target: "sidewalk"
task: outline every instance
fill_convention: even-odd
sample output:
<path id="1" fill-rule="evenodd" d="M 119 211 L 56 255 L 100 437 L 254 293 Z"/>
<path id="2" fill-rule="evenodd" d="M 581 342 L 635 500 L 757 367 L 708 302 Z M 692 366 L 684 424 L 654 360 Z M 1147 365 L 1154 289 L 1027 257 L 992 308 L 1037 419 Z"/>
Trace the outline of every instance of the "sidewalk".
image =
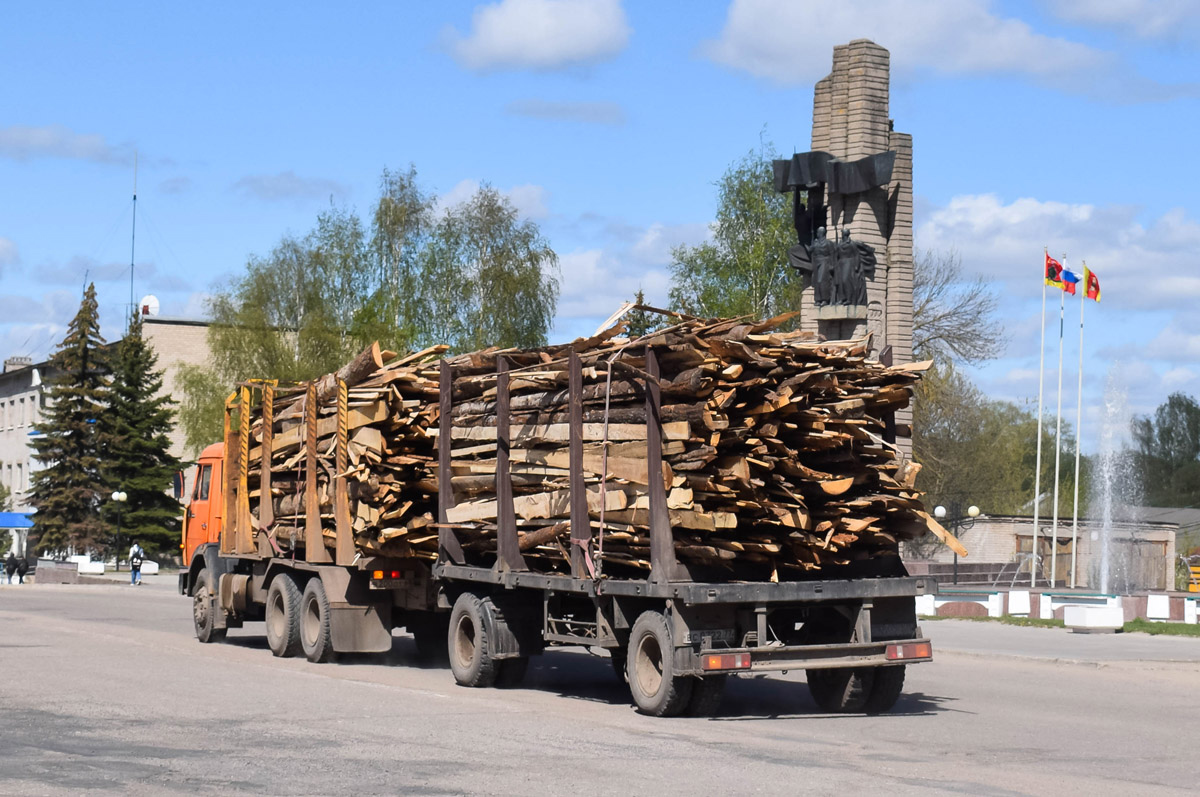
<path id="1" fill-rule="evenodd" d="M 956 653 L 986 657 L 995 656 L 1083 663 L 1152 662 L 1200 664 L 1200 637 L 1155 636 L 1138 633 L 1094 634 L 1077 634 L 1062 628 L 1020 627 L 991 622 L 947 619 L 933 620 L 923 618 L 920 625 L 924 634 L 933 641 L 935 653 Z"/>

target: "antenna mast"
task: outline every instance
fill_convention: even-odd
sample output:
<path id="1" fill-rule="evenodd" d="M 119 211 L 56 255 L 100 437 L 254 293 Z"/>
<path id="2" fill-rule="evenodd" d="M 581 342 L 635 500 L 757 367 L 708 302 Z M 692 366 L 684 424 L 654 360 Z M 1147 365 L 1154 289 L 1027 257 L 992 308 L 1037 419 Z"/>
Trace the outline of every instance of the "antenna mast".
<path id="1" fill-rule="evenodd" d="M 134 291 L 134 272 L 136 237 L 136 214 L 137 192 L 137 151 L 135 150 L 133 193 L 133 209 L 132 222 L 131 245 L 130 284 L 130 315 L 127 319 L 127 324 L 132 322 L 131 321 L 135 306 Z"/>

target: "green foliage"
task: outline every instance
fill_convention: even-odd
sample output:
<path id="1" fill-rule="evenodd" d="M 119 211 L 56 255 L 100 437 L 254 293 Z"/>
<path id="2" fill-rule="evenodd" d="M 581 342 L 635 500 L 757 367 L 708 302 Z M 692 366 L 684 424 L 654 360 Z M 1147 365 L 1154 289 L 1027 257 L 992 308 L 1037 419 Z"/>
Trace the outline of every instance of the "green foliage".
<path id="1" fill-rule="evenodd" d="M 104 417 L 105 430 L 112 444 L 102 468 L 107 487 L 103 514 L 110 527 L 115 528 L 119 517 L 122 536 L 113 542 L 119 556 L 132 540 L 137 540 L 148 553 L 162 552 L 175 553 L 179 542 L 180 506 L 169 494 L 173 477 L 181 467 L 180 461 L 169 453 L 170 442 L 168 435 L 173 426 L 173 403 L 169 397 L 158 395 L 162 386 L 162 372 L 157 369 L 157 356 L 142 337 L 142 320 L 135 311 L 125 338 L 116 346 L 108 410 Z M 116 490 L 127 493 L 127 501 L 120 506 L 111 500 L 111 492 Z"/>
<path id="2" fill-rule="evenodd" d="M 559 292 L 557 256 L 532 220 L 520 221 L 516 208 L 494 188 L 484 185 L 468 200 L 449 209 L 434 230 L 422 262 L 422 283 L 425 297 L 420 337 L 422 343 L 445 342 L 458 352 L 490 347 L 532 347 L 546 344 Z"/>
<path id="3" fill-rule="evenodd" d="M 1038 426 L 1036 414 L 1009 402 L 989 400 L 949 363 L 932 367 L 918 384 L 914 401 L 914 458 L 924 466 L 916 484 L 927 493 L 926 504 L 962 508 L 975 503 L 985 514 L 1032 514 Z M 1064 423 L 1062 463 L 1059 485 L 1059 514 L 1068 517 L 1072 515 L 1074 496 L 1074 436 L 1068 424 Z M 1041 429 L 1043 447 L 1041 489 L 1044 495 L 1041 511 L 1044 517 L 1053 513 L 1054 461 L 1054 428 L 1050 426 Z M 1081 465 L 1080 507 L 1087 507 L 1090 463 L 1086 458 Z"/>
<path id="4" fill-rule="evenodd" d="M 11 493 L 9 488 L 0 483 L 0 511 L 9 511 L 11 508 Z"/>
<path id="5" fill-rule="evenodd" d="M 752 150 L 729 168 L 718 182 L 718 207 L 713 228 L 713 240 L 693 247 L 681 246 L 672 250 L 670 308 L 697 316 L 748 316 L 766 318 L 799 309 L 802 280 L 787 264 L 787 250 L 796 243 L 792 219 L 790 195 L 776 192 L 773 183 L 772 157 L 766 144 L 759 151 Z"/>
<path id="6" fill-rule="evenodd" d="M 190 449 L 196 451 L 222 437 L 223 400 L 237 383 L 254 377 L 300 382 L 335 370 L 373 341 L 395 351 L 447 342 L 457 352 L 490 346 L 533 346 L 545 344 L 558 298 L 557 257 L 533 222 L 520 220 L 513 204 L 488 185 L 437 220 L 434 198 L 419 187 L 414 168 L 403 172 L 383 171 L 378 199 L 366 226 L 353 210 L 333 207 L 320 214 L 313 229 L 303 237 L 287 236 L 265 257 L 250 257 L 244 273 L 216 292 L 210 303 L 210 367 L 184 367 L 179 375 L 183 394 L 180 417 Z"/>
<path id="7" fill-rule="evenodd" d="M 1200 505 L 1200 405 L 1191 397 L 1181 393 L 1173 393 L 1156 410 L 1152 417 L 1136 417 L 1131 424 L 1135 468 L 1142 478 L 1145 504 L 1158 507 L 1183 507 Z"/>
<path id="8" fill-rule="evenodd" d="M 37 551 L 105 552 L 108 532 L 97 511 L 106 492 L 101 470 L 103 453 L 109 450 L 112 441 L 101 420 L 106 411 L 110 369 L 100 333 L 95 289 L 93 283 L 88 288 L 64 339 L 58 346 L 50 361 L 56 375 L 46 388 L 47 406 L 32 442 L 36 458 L 44 467 L 33 474 L 30 501 L 37 510 L 34 545 Z"/>
<path id="9" fill-rule="evenodd" d="M 662 327 L 661 317 L 641 308 L 645 301 L 644 292 L 639 288 L 634 298 L 634 303 L 640 306 L 627 313 L 624 319 L 627 325 L 627 334 L 632 339 L 638 338 Z"/>

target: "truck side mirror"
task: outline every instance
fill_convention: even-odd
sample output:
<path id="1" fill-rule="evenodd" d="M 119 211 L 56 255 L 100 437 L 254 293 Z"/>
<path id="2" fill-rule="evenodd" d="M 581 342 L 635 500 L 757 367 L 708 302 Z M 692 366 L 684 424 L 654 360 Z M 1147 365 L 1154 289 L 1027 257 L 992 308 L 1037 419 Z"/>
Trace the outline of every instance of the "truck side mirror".
<path id="1" fill-rule="evenodd" d="M 173 477 L 173 484 L 172 489 L 173 495 L 176 501 L 180 501 L 182 497 L 184 489 L 184 473 L 181 471 L 177 471 Z"/>

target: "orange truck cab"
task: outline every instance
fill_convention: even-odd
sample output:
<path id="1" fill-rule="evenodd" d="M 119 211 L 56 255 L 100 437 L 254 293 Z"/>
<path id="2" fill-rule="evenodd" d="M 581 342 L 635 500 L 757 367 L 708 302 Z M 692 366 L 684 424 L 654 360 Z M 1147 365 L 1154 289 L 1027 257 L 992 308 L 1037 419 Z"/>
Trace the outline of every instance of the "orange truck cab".
<path id="1" fill-rule="evenodd" d="M 188 573 L 204 545 L 218 543 L 222 524 L 223 504 L 220 488 L 224 455 L 224 444 L 216 443 L 205 448 L 198 459 L 191 494 L 184 499 L 186 504 L 183 523 L 181 545 L 182 560 L 185 567 L 180 573 L 180 592 L 185 595 Z"/>

